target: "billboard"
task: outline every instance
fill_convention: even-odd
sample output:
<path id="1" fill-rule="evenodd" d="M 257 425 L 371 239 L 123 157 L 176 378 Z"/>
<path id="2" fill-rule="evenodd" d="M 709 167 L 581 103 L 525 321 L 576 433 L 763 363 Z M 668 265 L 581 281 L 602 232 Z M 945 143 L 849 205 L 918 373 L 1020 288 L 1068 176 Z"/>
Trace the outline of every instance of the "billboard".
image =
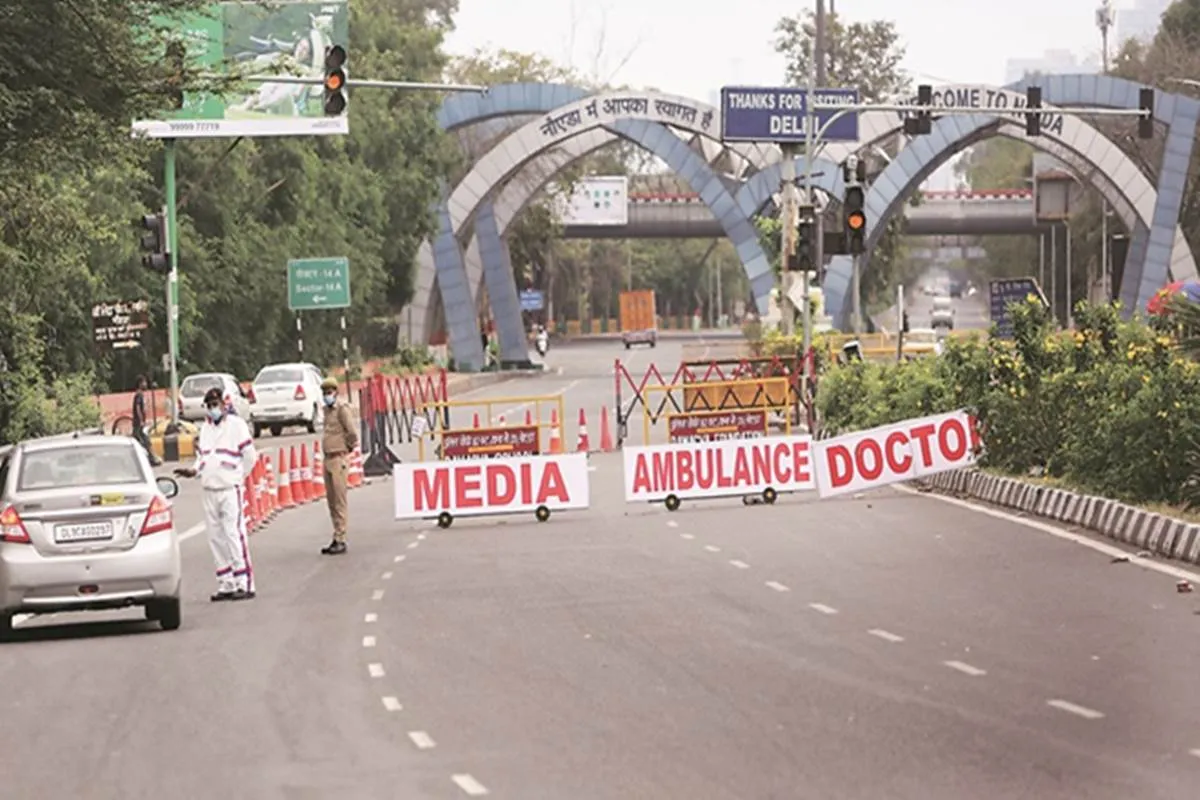
<path id="1" fill-rule="evenodd" d="M 134 121 L 133 132 L 154 138 L 187 138 L 348 134 L 348 116 L 326 117 L 322 110 L 325 48 L 336 43 L 348 48 L 349 20 L 348 0 L 277 0 L 268 6 L 253 2 L 217 2 L 198 12 L 158 21 L 187 46 L 188 67 L 212 74 L 231 75 L 283 74 L 318 79 L 314 85 L 283 83 L 242 83 L 225 94 L 187 93 L 181 110 L 164 112 L 163 119 Z"/>
<path id="2" fill-rule="evenodd" d="M 563 226 L 623 226 L 628 224 L 628 179 L 624 176 L 592 176 L 579 179 L 569 197 L 557 203 L 559 218 Z"/>
<path id="3" fill-rule="evenodd" d="M 803 144 L 807 139 L 808 132 L 807 89 L 792 87 L 736 87 L 725 87 L 721 90 L 722 140 L 726 142 L 767 142 L 785 144 Z M 834 88 L 818 88 L 813 91 L 816 122 L 814 136 L 825 127 L 821 142 L 857 142 L 859 137 L 857 111 L 834 117 L 842 109 L 859 105 L 859 93 L 856 89 Z"/>

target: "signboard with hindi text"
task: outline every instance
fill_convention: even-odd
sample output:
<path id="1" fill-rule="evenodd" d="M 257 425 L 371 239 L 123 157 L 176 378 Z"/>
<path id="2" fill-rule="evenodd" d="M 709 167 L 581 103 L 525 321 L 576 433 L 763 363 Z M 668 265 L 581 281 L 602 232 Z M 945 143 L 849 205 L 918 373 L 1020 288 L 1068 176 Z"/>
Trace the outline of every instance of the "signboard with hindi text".
<path id="1" fill-rule="evenodd" d="M 753 438 L 765 436 L 768 426 L 768 416 L 766 410 L 732 410 L 669 415 L 667 421 L 670 442 L 690 442 Z"/>
<path id="2" fill-rule="evenodd" d="M 334 309 L 345 308 L 351 306 L 350 275 L 348 259 L 340 257 L 290 260 L 287 265 L 287 281 L 289 310 L 296 311 Z"/>
<path id="3" fill-rule="evenodd" d="M 145 300 L 99 303 L 93 306 L 91 311 L 93 332 L 93 343 L 98 350 L 121 350 L 141 348 L 144 333 L 149 327 L 149 303 Z"/>
<path id="4" fill-rule="evenodd" d="M 785 144 L 804 144 L 808 134 L 807 89 L 791 87 L 744 87 L 734 86 L 721 89 L 722 140 L 728 142 L 769 142 Z M 813 97 L 816 108 L 816 125 L 813 135 L 828 123 L 821 142 L 857 142 L 859 137 L 858 113 L 847 112 L 831 122 L 838 110 L 859 104 L 859 93 L 856 89 L 824 88 L 814 90 Z"/>
<path id="5" fill-rule="evenodd" d="M 160 119 L 134 121 L 133 133 L 154 138 L 185 138 L 348 134 L 348 115 L 326 116 L 322 106 L 325 49 L 335 43 L 349 49 L 349 13 L 347 0 L 278 0 L 269 4 L 257 2 L 215 2 L 196 11 L 169 18 L 154 18 L 151 22 L 168 30 L 168 37 L 185 44 L 187 69 L 225 76 L 277 74 L 316 79 L 313 84 L 241 82 L 234 85 L 228 94 L 185 93 L 182 109 L 164 113 Z"/>
<path id="6" fill-rule="evenodd" d="M 446 460 L 455 460 L 539 455 L 539 428 L 535 425 L 445 431 L 442 436 L 441 457 Z"/>

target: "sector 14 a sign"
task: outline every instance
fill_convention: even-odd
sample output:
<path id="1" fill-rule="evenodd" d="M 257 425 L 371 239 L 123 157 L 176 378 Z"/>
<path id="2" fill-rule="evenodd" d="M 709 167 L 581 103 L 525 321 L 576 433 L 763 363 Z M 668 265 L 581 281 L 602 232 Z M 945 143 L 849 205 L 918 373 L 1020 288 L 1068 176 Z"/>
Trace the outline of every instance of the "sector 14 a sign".
<path id="1" fill-rule="evenodd" d="M 807 89 L 790 87 L 734 87 L 723 87 L 721 94 L 722 120 L 722 140 L 729 142 L 766 142 L 800 144 L 806 141 L 808 133 Z M 812 132 L 814 136 L 823 128 L 822 142 L 858 142 L 858 112 L 846 112 L 834 119 L 840 109 L 859 104 L 859 92 L 853 89 L 823 88 L 813 91 L 816 125 Z"/>
<path id="2" fill-rule="evenodd" d="M 349 261 L 345 257 L 290 260 L 287 265 L 288 308 L 294 311 L 348 308 L 351 304 Z"/>

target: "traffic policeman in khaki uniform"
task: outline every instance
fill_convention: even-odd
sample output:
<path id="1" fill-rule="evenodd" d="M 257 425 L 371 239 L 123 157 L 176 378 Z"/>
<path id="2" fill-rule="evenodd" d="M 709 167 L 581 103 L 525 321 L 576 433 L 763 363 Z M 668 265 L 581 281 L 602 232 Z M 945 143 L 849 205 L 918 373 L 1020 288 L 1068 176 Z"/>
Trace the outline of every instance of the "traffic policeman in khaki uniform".
<path id="1" fill-rule="evenodd" d="M 333 540 L 321 552 L 327 555 L 339 555 L 346 552 L 347 546 L 345 541 L 348 523 L 348 506 L 347 499 L 350 456 L 360 443 L 353 411 L 348 404 L 338 398 L 338 381 L 332 377 L 326 377 L 321 384 L 324 427 L 322 445 L 324 460 L 324 479 L 328 506 L 333 528 Z"/>

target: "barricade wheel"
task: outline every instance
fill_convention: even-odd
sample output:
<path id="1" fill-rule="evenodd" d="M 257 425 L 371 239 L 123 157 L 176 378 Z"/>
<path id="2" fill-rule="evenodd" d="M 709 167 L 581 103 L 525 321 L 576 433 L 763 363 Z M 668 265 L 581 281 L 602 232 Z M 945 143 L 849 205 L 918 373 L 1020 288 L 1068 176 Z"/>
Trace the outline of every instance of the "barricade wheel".
<path id="1" fill-rule="evenodd" d="M 766 504 L 775 504 L 777 497 L 777 492 L 771 487 L 767 487 L 763 492 L 763 499 Z"/>
<path id="2" fill-rule="evenodd" d="M 453 516 L 448 512 L 441 512 L 437 518 L 437 523 L 440 528 L 447 529 L 453 524 Z"/>
<path id="3" fill-rule="evenodd" d="M 679 508 L 681 503 L 680 498 L 673 494 L 666 496 L 664 503 L 665 506 L 668 511 L 675 511 Z"/>
<path id="4" fill-rule="evenodd" d="M 551 512 L 549 508 L 543 505 L 537 508 L 535 512 L 535 516 L 538 522 L 545 522 L 551 517 Z"/>

